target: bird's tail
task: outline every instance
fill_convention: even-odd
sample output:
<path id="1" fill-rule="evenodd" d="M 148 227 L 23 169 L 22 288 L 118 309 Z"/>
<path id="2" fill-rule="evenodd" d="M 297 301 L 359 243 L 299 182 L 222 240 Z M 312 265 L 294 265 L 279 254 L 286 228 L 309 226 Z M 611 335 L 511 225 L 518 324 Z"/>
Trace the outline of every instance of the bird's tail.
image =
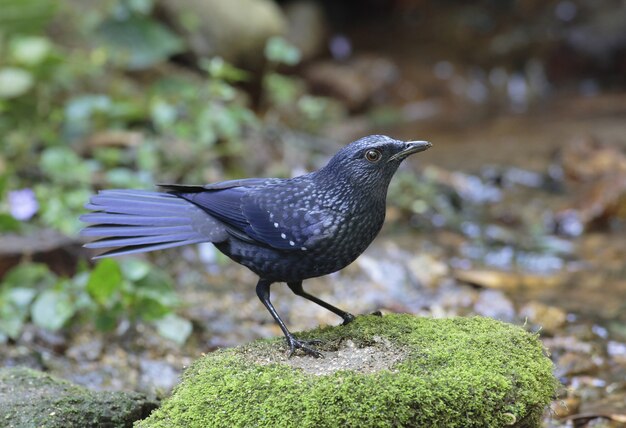
<path id="1" fill-rule="evenodd" d="M 93 196 L 85 207 L 96 212 L 80 216 L 80 221 L 92 224 L 81 231 L 81 236 L 101 238 L 84 246 L 88 248 L 99 249 L 111 249 L 95 258 L 151 251 L 207 241 L 215 242 L 214 238 L 223 228 L 217 221 L 209 217 L 202 209 L 191 203 L 172 194 L 138 190 L 104 190 Z"/>

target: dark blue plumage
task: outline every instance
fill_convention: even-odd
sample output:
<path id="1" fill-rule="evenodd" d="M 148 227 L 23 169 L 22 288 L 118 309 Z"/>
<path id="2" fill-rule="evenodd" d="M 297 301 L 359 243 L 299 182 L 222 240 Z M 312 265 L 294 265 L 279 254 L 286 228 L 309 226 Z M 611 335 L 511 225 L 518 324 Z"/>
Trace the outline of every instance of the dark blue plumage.
<path id="1" fill-rule="evenodd" d="M 385 200 L 389 183 L 402 160 L 411 154 L 425 150 L 432 145 L 425 141 L 403 142 L 378 134 L 358 140 L 343 148 L 321 170 L 291 179 L 261 178 L 234 180 L 202 186 L 168 185 L 161 186 L 167 193 L 132 190 L 105 190 L 92 197 L 86 207 L 95 212 L 81 216 L 81 221 L 93 224 L 82 230 L 82 236 L 102 238 L 85 245 L 89 248 L 114 248 L 97 257 L 103 257 L 150 251 L 201 242 L 212 242 L 222 252 L 235 261 L 249 268 L 260 277 L 256 293 L 283 330 L 292 353 L 297 347 L 317 357 L 321 354 L 293 336 L 287 329 L 270 302 L 269 286 L 274 282 L 286 282 L 294 292 L 332 311 L 343 318 L 346 324 L 353 316 L 304 292 L 301 285 L 304 279 L 332 273 L 350 264 L 365 250 L 381 229 L 385 215 Z"/>

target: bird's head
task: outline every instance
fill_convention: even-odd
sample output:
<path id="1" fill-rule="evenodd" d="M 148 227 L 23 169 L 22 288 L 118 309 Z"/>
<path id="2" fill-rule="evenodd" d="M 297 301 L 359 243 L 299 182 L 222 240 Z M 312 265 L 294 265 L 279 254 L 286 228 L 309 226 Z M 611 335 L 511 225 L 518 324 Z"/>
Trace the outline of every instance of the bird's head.
<path id="1" fill-rule="evenodd" d="M 423 141 L 412 141 L 404 142 L 382 135 L 371 135 L 355 141 L 340 150 L 329 162 L 325 168 L 334 174 L 343 178 L 362 189 L 368 189 L 373 192 L 385 194 L 390 181 L 402 161 L 412 154 L 426 150 L 432 146 L 431 142 Z"/>

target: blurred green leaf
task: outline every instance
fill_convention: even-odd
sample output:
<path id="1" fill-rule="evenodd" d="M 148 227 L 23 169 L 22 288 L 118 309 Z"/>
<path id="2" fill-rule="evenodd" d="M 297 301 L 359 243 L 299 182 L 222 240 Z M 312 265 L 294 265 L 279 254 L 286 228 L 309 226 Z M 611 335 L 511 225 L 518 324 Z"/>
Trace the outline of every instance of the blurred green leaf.
<path id="1" fill-rule="evenodd" d="M 9 173 L 5 173 L 0 175 L 0 199 L 3 198 L 8 189 L 9 177 Z M 0 162 L 4 164 L 4 161 L 0 155 Z"/>
<path id="2" fill-rule="evenodd" d="M 160 98 L 156 98 L 151 104 L 151 118 L 154 123 L 158 127 L 162 129 L 166 129 L 175 123 L 177 119 L 178 115 L 177 109 L 175 105 L 169 103 L 165 100 Z"/>
<path id="3" fill-rule="evenodd" d="M 96 266 L 92 272 L 87 283 L 87 291 L 99 304 L 105 306 L 110 305 L 110 300 L 114 293 L 122 288 L 123 284 L 123 279 L 121 270 L 119 265 L 114 259 L 102 259 Z"/>
<path id="4" fill-rule="evenodd" d="M 107 19 L 98 27 L 97 32 L 104 45 L 109 48 L 109 55 L 118 63 L 124 65 L 129 69 L 134 70 L 145 69 L 164 61 L 172 55 L 183 51 L 184 47 L 182 40 L 163 25 L 146 16 L 132 14 L 123 17 Z"/>
<path id="5" fill-rule="evenodd" d="M 7 288 L 0 292 L 0 332 L 9 337 L 14 339 L 18 338 L 29 313 L 29 306 L 36 294 L 36 290 L 22 287 Z"/>
<path id="6" fill-rule="evenodd" d="M 153 268 L 144 276 L 140 279 L 134 282 L 132 289 L 125 291 L 132 294 L 128 296 L 132 299 L 131 310 L 136 316 L 147 321 L 150 321 L 161 318 L 171 312 L 173 307 L 178 304 L 178 298 L 173 288 L 171 278 L 162 271 Z"/>
<path id="7" fill-rule="evenodd" d="M 4 276 L 4 280 L 0 284 L 0 289 L 21 288 L 19 287 L 38 289 L 43 289 L 51 286 L 56 283 L 57 279 L 56 275 L 50 271 L 47 265 L 40 263 L 23 263 L 13 268 Z"/>
<path id="8" fill-rule="evenodd" d="M 130 10 L 141 13 L 147 15 L 152 11 L 153 7 L 153 0 L 128 0 L 124 3 Z"/>
<path id="9" fill-rule="evenodd" d="M 117 326 L 118 322 L 123 314 L 123 309 L 122 305 L 118 302 L 117 304 L 110 308 L 104 311 L 100 311 L 95 314 L 94 322 L 96 328 L 100 331 L 111 331 Z"/>
<path id="10" fill-rule="evenodd" d="M 55 14 L 58 2 L 54 0 L 0 0 L 0 28 L 4 34 L 9 34 L 18 32 L 22 34 L 42 31 L 44 27 Z"/>
<path id="11" fill-rule="evenodd" d="M 17 220 L 7 213 L 0 213 L 0 232 L 14 232 L 20 230 L 21 223 Z"/>
<path id="12" fill-rule="evenodd" d="M 104 332 L 113 330 L 116 326 L 118 321 L 117 316 L 109 312 L 99 312 L 96 316 L 94 321 L 96 329 L 100 331 L 104 331 Z"/>
<path id="13" fill-rule="evenodd" d="M 65 183 L 74 185 L 77 183 L 89 183 L 91 171 L 88 164 L 73 151 L 67 147 L 52 147 L 45 150 L 41 156 L 40 161 L 40 168 L 47 176 L 60 183 Z"/>
<path id="14" fill-rule="evenodd" d="M 41 63 L 49 54 L 51 52 L 52 46 L 49 40 L 43 37 L 35 36 L 31 36 L 27 37 L 18 37 L 11 40 L 10 47 L 11 58 L 16 62 L 28 66 L 34 66 Z"/>
<path id="15" fill-rule="evenodd" d="M 293 78 L 274 73 L 270 73 L 264 77 L 264 91 L 267 96 L 270 103 L 279 106 L 292 106 L 297 100 L 298 96 L 302 94 L 303 90 L 302 83 Z"/>
<path id="16" fill-rule="evenodd" d="M 0 69 L 0 99 L 6 99 L 19 97 L 29 91 L 33 86 L 35 82 L 34 78 L 29 71 L 15 67 L 5 67 Z"/>
<path id="17" fill-rule="evenodd" d="M 25 321 L 25 317 L 20 316 L 18 313 L 13 312 L 14 308 L 3 302 L 0 308 L 0 343 L 4 342 L 3 335 L 12 339 L 17 339 L 21 334 Z"/>
<path id="18" fill-rule="evenodd" d="M 150 297 L 146 298 L 139 294 L 133 304 L 133 309 L 132 314 L 141 319 L 147 321 L 153 321 L 161 318 L 172 312 L 171 306 L 165 304 L 160 301 Z"/>
<path id="19" fill-rule="evenodd" d="M 164 272 L 160 270 L 152 268 L 146 276 L 135 282 L 136 291 L 135 292 L 137 296 L 154 300 L 166 307 L 172 307 L 178 303 L 178 299 L 173 287 L 171 278 Z"/>
<path id="20" fill-rule="evenodd" d="M 207 86 L 208 90 L 208 95 L 212 98 L 219 100 L 226 101 L 232 101 L 236 98 L 238 93 L 236 89 L 232 86 L 226 82 L 221 80 L 211 80 Z"/>
<path id="21" fill-rule="evenodd" d="M 190 321 L 173 314 L 169 314 L 160 319 L 153 321 L 160 335 L 165 338 L 173 341 L 180 345 L 184 343 L 192 332 L 192 325 Z"/>
<path id="22" fill-rule="evenodd" d="M 330 103 L 328 98 L 312 96 L 310 95 L 304 95 L 298 99 L 297 104 L 298 108 L 307 119 L 315 121 L 324 119 L 325 115 L 328 111 L 330 107 L 329 105 Z"/>
<path id="23" fill-rule="evenodd" d="M 160 163 L 159 154 L 156 148 L 154 143 L 150 140 L 141 145 L 137 150 L 136 157 L 137 166 L 140 170 L 154 172 L 158 170 Z"/>
<path id="24" fill-rule="evenodd" d="M 36 294 L 36 290 L 28 288 L 20 287 L 8 289 L 5 298 L 14 304 L 18 308 L 26 311 Z"/>
<path id="25" fill-rule="evenodd" d="M 110 98 L 106 95 L 88 94 L 84 94 L 70 99 L 67 103 L 65 109 L 66 118 L 71 121 L 88 119 L 96 111 L 101 111 L 105 112 L 110 110 L 113 104 Z"/>
<path id="26" fill-rule="evenodd" d="M 85 225 L 78 220 L 78 216 L 84 212 L 83 204 L 88 200 L 91 193 L 87 188 L 68 190 L 58 185 L 42 184 L 35 186 L 35 191 L 37 199 L 40 203 L 40 212 L 39 216 L 43 224 L 56 229 L 68 235 L 74 235 Z"/>
<path id="27" fill-rule="evenodd" d="M 150 271 L 153 267 L 148 263 L 144 261 L 133 258 L 122 259 L 120 266 L 124 277 L 131 281 L 135 282 L 144 279 L 148 275 Z"/>
<path id="28" fill-rule="evenodd" d="M 109 168 L 118 165 L 122 162 L 122 156 L 123 154 L 121 149 L 117 147 L 98 147 L 93 150 L 93 157 L 101 163 L 104 168 Z"/>
<path id="29" fill-rule="evenodd" d="M 92 130 L 92 117 L 99 113 L 110 113 L 113 108 L 113 102 L 108 96 L 95 94 L 83 94 L 71 98 L 66 102 L 64 110 L 65 121 L 64 125 L 66 134 L 71 137 L 78 137 L 86 134 Z"/>
<path id="30" fill-rule="evenodd" d="M 214 57 L 210 59 L 202 59 L 200 62 L 200 67 L 209 73 L 212 78 L 232 82 L 237 82 L 249 80 L 249 73 L 230 64 L 220 57 Z"/>
<path id="31" fill-rule="evenodd" d="M 75 308 L 69 296 L 61 290 L 54 289 L 44 291 L 37 296 L 31 308 L 31 318 L 35 324 L 43 328 L 54 331 L 58 330 L 75 314 Z"/>
<path id="32" fill-rule="evenodd" d="M 141 178 L 142 173 L 133 170 L 129 168 L 120 167 L 118 168 L 113 168 L 107 171 L 105 175 L 108 185 L 112 187 L 133 188 L 141 187 L 144 185 L 144 181 Z"/>
<path id="33" fill-rule="evenodd" d="M 288 65 L 294 65 L 300 62 L 301 58 L 301 55 L 297 47 L 291 44 L 285 39 L 279 36 L 273 36 L 267 42 L 265 48 L 265 56 L 268 60 L 276 63 L 280 63 Z"/>

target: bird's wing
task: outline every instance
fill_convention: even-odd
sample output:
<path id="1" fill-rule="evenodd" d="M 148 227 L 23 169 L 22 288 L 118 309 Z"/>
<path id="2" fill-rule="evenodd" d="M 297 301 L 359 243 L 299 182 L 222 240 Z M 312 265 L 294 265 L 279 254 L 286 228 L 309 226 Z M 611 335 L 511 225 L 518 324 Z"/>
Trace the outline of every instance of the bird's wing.
<path id="1" fill-rule="evenodd" d="M 257 243 L 255 239 L 246 234 L 245 230 L 249 225 L 241 210 L 241 199 L 251 187 L 263 186 L 277 180 L 275 179 L 250 178 L 248 179 L 240 179 L 202 185 L 160 184 L 158 186 L 193 203 L 214 217 L 223 222 L 228 233 L 246 242 Z"/>
<path id="2" fill-rule="evenodd" d="M 247 235 L 274 248 L 282 250 L 305 250 L 310 248 L 318 242 L 334 234 L 340 214 L 320 206 L 319 200 L 315 195 L 310 182 L 291 182 L 287 185 L 268 186 L 249 193 L 242 200 L 242 212 L 249 225 L 245 230 Z"/>
<path id="3" fill-rule="evenodd" d="M 191 193 L 197 193 L 209 190 L 221 190 L 239 187 L 253 187 L 266 185 L 276 180 L 275 179 L 259 178 L 249 178 L 247 179 L 238 179 L 225 181 L 203 185 L 193 185 L 171 184 L 158 184 L 158 186 L 167 191 Z"/>
<path id="4" fill-rule="evenodd" d="M 179 186 L 167 186 L 167 190 L 172 190 L 181 197 L 192 202 L 225 224 L 229 233 L 247 242 L 257 243 L 281 250 L 306 250 L 320 240 L 332 235 L 336 227 L 332 219 L 337 219 L 337 213 L 321 208 L 310 202 L 312 199 L 311 184 L 292 182 L 287 183 L 276 180 L 248 179 L 250 180 L 234 180 L 225 185 L 217 182 L 215 188 Z M 235 185 L 236 181 L 249 183 L 251 187 Z"/>
<path id="5" fill-rule="evenodd" d="M 178 196 L 189 201 L 203 209 L 205 211 L 225 224 L 229 233 L 249 242 L 254 242 L 254 238 L 246 235 L 245 230 L 249 225 L 248 221 L 241 208 L 243 196 L 247 193 L 246 187 L 233 187 L 220 190 L 198 190 L 194 187 L 194 191 L 190 192 L 188 186 L 180 186 L 181 192 L 175 191 Z"/>

